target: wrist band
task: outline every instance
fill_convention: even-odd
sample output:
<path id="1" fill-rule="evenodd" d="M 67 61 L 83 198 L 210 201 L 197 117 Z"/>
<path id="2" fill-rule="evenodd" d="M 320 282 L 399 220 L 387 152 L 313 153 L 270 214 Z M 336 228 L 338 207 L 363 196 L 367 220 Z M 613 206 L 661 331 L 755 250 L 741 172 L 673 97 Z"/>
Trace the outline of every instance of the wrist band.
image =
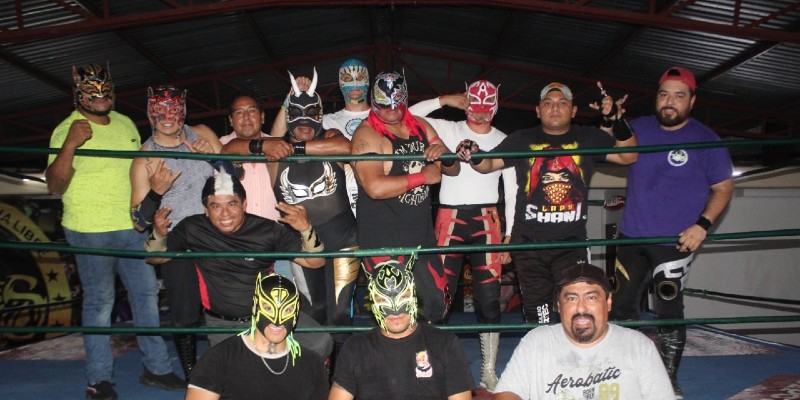
<path id="1" fill-rule="evenodd" d="M 707 231 L 712 226 L 712 222 L 708 219 L 705 217 L 701 215 L 695 223 L 697 225 Z"/>
<path id="2" fill-rule="evenodd" d="M 293 151 L 295 155 L 305 155 L 306 153 L 306 143 L 305 141 L 301 141 L 299 142 L 293 142 L 292 145 Z"/>
<path id="3" fill-rule="evenodd" d="M 148 238 L 144 245 L 144 249 L 149 252 L 160 252 L 167 251 L 166 241 L 167 241 L 166 237 L 160 237 L 154 230 Z"/>
<path id="4" fill-rule="evenodd" d="M 433 143 L 441 142 L 441 139 L 437 136 L 430 140 L 429 141 L 430 144 L 435 144 Z"/>
<path id="5" fill-rule="evenodd" d="M 263 152 L 263 140 L 259 139 L 251 139 L 249 142 L 248 146 L 250 153 L 255 155 L 264 153 Z"/>
<path id="6" fill-rule="evenodd" d="M 617 141 L 625 141 L 629 139 L 633 136 L 633 130 L 626 119 L 622 118 L 617 119 L 613 125 L 613 135 Z"/>
<path id="7" fill-rule="evenodd" d="M 163 195 L 158 193 L 151 189 L 150 189 L 146 195 L 146 197 L 154 201 L 159 202 L 162 200 L 163 196 Z"/>
<path id="8" fill-rule="evenodd" d="M 307 229 L 299 232 L 302 240 L 301 248 L 303 252 L 307 252 L 312 253 L 320 252 L 324 250 L 324 245 L 321 241 L 316 232 L 310 224 Z"/>
<path id="9" fill-rule="evenodd" d="M 407 191 L 417 187 L 425 184 L 426 180 L 424 173 L 420 172 L 412 174 L 406 176 L 407 183 L 406 188 Z"/>
<path id="10" fill-rule="evenodd" d="M 480 164 L 483 160 L 483 158 L 479 158 L 477 159 L 473 157 L 468 161 L 473 165 L 477 165 Z M 478 152 L 473 153 L 473 155 L 484 152 L 481 150 L 476 151 Z"/>

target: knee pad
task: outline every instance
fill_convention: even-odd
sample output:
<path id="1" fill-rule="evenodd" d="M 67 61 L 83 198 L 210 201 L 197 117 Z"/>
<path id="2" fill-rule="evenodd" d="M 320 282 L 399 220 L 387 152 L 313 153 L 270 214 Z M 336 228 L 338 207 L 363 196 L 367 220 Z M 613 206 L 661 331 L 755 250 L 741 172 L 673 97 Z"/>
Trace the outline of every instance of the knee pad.
<path id="1" fill-rule="evenodd" d="M 338 257 L 333 259 L 334 290 L 335 294 L 334 297 L 338 304 L 338 301 L 342 290 L 356 280 L 361 264 L 360 258 L 354 257 Z M 354 251 L 359 249 L 358 245 L 342 249 L 339 251 Z"/>
<path id="2" fill-rule="evenodd" d="M 657 295 L 662 299 L 668 301 L 675 299 L 678 295 L 685 287 L 686 283 L 693 259 L 693 253 L 685 258 L 660 264 L 653 270 L 653 281 L 655 285 Z"/>

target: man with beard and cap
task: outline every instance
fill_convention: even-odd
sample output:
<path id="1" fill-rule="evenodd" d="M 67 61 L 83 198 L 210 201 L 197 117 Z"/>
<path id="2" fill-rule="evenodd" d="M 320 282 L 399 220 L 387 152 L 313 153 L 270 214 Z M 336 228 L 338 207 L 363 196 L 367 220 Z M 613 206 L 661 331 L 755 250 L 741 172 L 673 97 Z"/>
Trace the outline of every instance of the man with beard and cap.
<path id="1" fill-rule="evenodd" d="M 131 220 L 130 208 L 131 192 L 129 176 L 131 165 L 131 159 L 82 156 L 75 155 L 75 150 L 120 150 L 137 151 L 140 146 L 140 135 L 132 121 L 127 117 L 113 110 L 114 98 L 114 85 L 108 65 L 88 64 L 73 68 L 75 111 L 55 128 L 49 146 L 60 150 L 57 154 L 49 156 L 46 176 L 49 192 L 61 195 L 64 209 L 62 224 L 68 244 L 77 247 L 140 250 L 146 238 L 145 234 L 136 231 Z M 159 327 L 158 286 L 155 271 L 141 259 L 82 254 L 76 254 L 77 267 L 83 290 L 82 325 L 89 327 L 107 327 L 111 325 L 111 316 L 116 294 L 115 275 L 119 276 L 127 291 L 134 318 L 134 325 L 138 327 Z M 113 387 L 113 356 L 109 335 L 93 334 L 83 336 L 86 359 L 87 397 L 91 399 L 116 399 L 117 395 Z M 143 353 L 144 373 L 140 378 L 140 383 L 172 390 L 183 390 L 186 384 L 174 374 L 166 346 L 162 338 L 156 335 L 137 336 L 138 347 Z"/>
<path id="2" fill-rule="evenodd" d="M 619 229 L 620 237 L 678 237 L 678 243 L 652 244 L 641 244 L 618 247 L 616 267 L 617 305 L 611 314 L 612 319 L 638 319 L 642 297 L 651 283 L 655 287 L 654 310 L 659 319 L 682 319 L 684 315 L 683 293 L 695 252 L 700 248 L 710 227 L 718 221 L 731 199 L 734 188 L 732 177 L 732 162 L 727 148 L 682 149 L 679 144 L 720 141 L 719 137 L 709 128 L 689 115 L 696 99 L 696 81 L 693 72 L 681 67 L 672 67 L 660 77 L 655 103 L 655 114 L 631 120 L 640 146 L 673 145 L 673 150 L 640 154 L 637 162 L 629 167 L 627 199 Z M 682 399 L 682 392 L 677 381 L 677 373 L 686 340 L 686 326 L 659 326 L 657 343 L 677 396 Z"/>
<path id="3" fill-rule="evenodd" d="M 351 336 L 346 342 L 337 360 L 329 400 L 371 400 L 376 399 L 397 400 L 409 398 L 424 400 L 460 400 L 471 399 L 474 385 L 466 356 L 456 336 L 426 323 L 418 323 L 415 278 L 410 270 L 414 260 L 413 255 L 405 266 L 394 260 L 390 260 L 377 264 L 369 276 L 368 290 L 372 303 L 372 311 L 379 326 L 368 332 Z"/>
<path id="4" fill-rule="evenodd" d="M 555 302 L 562 323 L 535 328 L 523 337 L 502 374 L 492 399 L 499 400 L 542 399 L 604 399 L 675 400 L 668 376 L 652 341 L 640 332 L 608 323 L 608 314 L 612 304 L 609 281 L 602 269 L 591 264 L 583 263 L 566 268 L 555 286 Z"/>
<path id="5" fill-rule="evenodd" d="M 172 222 L 169 218 L 172 208 L 162 207 L 156 213 L 153 231 L 145 246 L 146 251 L 239 252 L 292 252 L 317 253 L 324 250 L 324 246 L 314 228 L 309 222 L 303 205 L 295 206 L 280 202 L 277 207 L 284 215 L 277 222 L 246 213 L 246 193 L 240 181 L 220 169 L 206 181 L 201 194 L 204 213 L 186 217 L 169 231 Z M 195 263 L 201 284 L 201 299 L 207 326 L 244 328 L 251 325 L 251 305 L 249 299 L 253 280 L 260 274 L 272 273 L 274 260 L 269 258 L 232 257 L 226 258 L 197 258 Z M 329 334 L 323 333 L 300 334 L 297 340 L 324 358 L 330 354 L 333 344 Z M 324 259 L 319 257 L 298 257 L 293 260 L 305 268 L 321 268 L 324 264 Z M 226 333 L 208 333 L 209 341 L 212 347 L 231 335 Z M 300 326 L 320 326 L 302 312 L 299 317 Z M 168 262 L 169 258 L 151 258 L 150 262 L 157 264 Z"/>
<path id="6" fill-rule="evenodd" d="M 293 205 L 304 205 L 310 221 L 329 250 L 357 251 L 355 218 L 350 209 L 345 182 L 345 173 L 342 163 L 327 161 L 294 162 L 283 160 L 281 155 L 277 160 L 271 157 L 267 165 L 277 201 Z M 264 141 L 283 141 L 292 149 L 291 155 L 346 155 L 350 153 L 351 142 L 335 129 L 324 130 L 322 125 L 323 113 L 321 98 L 316 91 L 318 77 L 315 70 L 309 87 L 302 87 L 290 72 L 292 90 L 288 98 L 285 117 L 288 131 L 284 138 L 259 139 L 248 141 L 237 139 L 225 145 L 224 152 L 238 154 L 262 154 Z M 295 268 L 295 276 L 302 274 L 309 298 L 304 303 L 304 310 L 321 324 L 343 326 L 352 324 L 350 306 L 360 263 L 357 257 L 338 257 L 326 260 L 326 266 L 321 269 Z M 337 343 L 343 342 L 347 335 L 334 335 Z"/>
<path id="7" fill-rule="evenodd" d="M 199 160 L 147 157 L 135 158 L 131 167 L 132 205 L 132 216 L 135 228 L 141 232 L 151 227 L 156 211 L 162 204 L 174 210 L 171 217 L 176 225 L 185 217 L 204 212 L 200 197 L 202 185 L 214 172 L 211 162 Z M 147 113 L 152 129 L 152 135 L 141 147 L 141 151 L 161 151 L 207 153 L 219 153 L 222 146 L 214 132 L 205 125 L 185 126 L 187 92 L 167 84 L 147 89 Z M 200 303 L 199 284 L 193 259 L 173 259 L 161 267 L 161 274 L 165 287 L 170 316 L 174 326 L 183 327 L 199 326 L 200 320 Z M 187 378 L 196 363 L 196 334 L 174 334 L 174 339 L 179 361 Z"/>
<path id="8" fill-rule="evenodd" d="M 460 158 L 470 162 L 475 170 L 486 174 L 512 165 L 515 169 L 518 188 L 511 244 L 587 240 L 588 187 L 596 162 L 603 161 L 626 165 L 636 161 L 637 153 L 586 155 L 535 156 L 528 158 L 491 158 L 472 159 L 471 155 L 480 150 L 480 146 L 470 141 L 463 141 L 456 150 Z M 611 97 L 605 96 L 600 104 L 592 104 L 592 108 L 602 109 L 604 120 L 601 128 L 571 124 L 578 108 L 573 103 L 572 91 L 564 84 L 553 82 L 542 88 L 536 110 L 541 126 L 516 131 L 494 148 L 495 152 L 554 150 L 575 150 L 587 148 L 603 148 L 636 146 L 636 140 L 631 129 L 622 117 L 624 97 L 615 104 Z M 586 263 L 590 261 L 589 249 L 585 247 L 513 251 L 511 254 L 515 262 L 522 298 L 524 315 L 527 322 L 542 323 L 557 322 L 557 316 L 552 315 L 554 283 L 565 268 L 576 263 Z"/>
<path id="9" fill-rule="evenodd" d="M 264 275 L 259 273 L 256 280 L 250 328 L 238 335 L 231 337 L 211 348 L 204 354 L 190 378 L 185 400 L 211 400 L 226 399 L 251 400 L 267 398 L 309 400 L 320 400 L 327 396 L 329 386 L 323 360 L 316 354 L 298 343 L 292 332 L 296 325 L 300 307 L 298 289 L 288 278 L 276 274 Z"/>
<path id="10" fill-rule="evenodd" d="M 367 119 L 358 127 L 353 138 L 353 154 L 360 155 L 369 154 L 420 155 L 425 158 L 421 160 L 368 160 L 352 162 L 359 185 L 359 193 L 357 205 L 358 241 L 361 248 L 436 246 L 436 240 L 433 230 L 430 186 L 439 183 L 443 172 L 450 175 L 458 174 L 461 166 L 455 160 L 437 161 L 442 155 L 449 152 L 430 124 L 422 118 L 413 116 L 407 109 L 408 91 L 404 76 L 396 72 L 383 72 L 376 77 L 372 92 L 372 108 Z M 420 256 L 413 271 L 417 283 L 421 318 L 431 322 L 444 322 L 450 301 L 446 278 L 439 254 L 426 254 Z M 371 273 L 374 266 L 387 260 L 391 256 L 370 256 L 363 259 L 367 273 Z M 397 260 L 402 261 L 401 255 Z"/>
<path id="11" fill-rule="evenodd" d="M 482 174 L 471 168 L 462 168 L 457 176 L 442 176 L 439 197 L 440 205 L 436 213 L 435 231 L 438 246 L 463 245 L 489 245 L 507 243 L 510 239 L 517 190 L 516 179 L 512 168 L 502 169 L 505 200 L 505 238 L 501 232 L 501 217 L 498 211 L 500 171 Z M 447 95 L 418 103 L 408 109 L 415 115 L 427 115 L 445 105 L 465 110 L 467 120 L 458 122 L 441 119 L 425 118 L 435 129 L 445 146 L 454 151 L 462 140 L 474 140 L 482 149 L 491 150 L 505 138 L 505 134 L 491 125 L 499 104 L 498 87 L 486 80 L 478 80 L 466 86 L 466 93 Z M 476 252 L 465 255 L 461 253 L 441 254 L 450 289 L 455 292 L 461 276 L 465 257 L 470 261 L 474 307 L 478 322 L 482 324 L 495 324 L 500 322 L 500 280 L 502 265 L 510 262 L 509 252 L 491 253 Z M 497 383 L 495 367 L 500 332 L 481 332 L 479 336 L 482 360 L 480 385 L 491 392 Z"/>

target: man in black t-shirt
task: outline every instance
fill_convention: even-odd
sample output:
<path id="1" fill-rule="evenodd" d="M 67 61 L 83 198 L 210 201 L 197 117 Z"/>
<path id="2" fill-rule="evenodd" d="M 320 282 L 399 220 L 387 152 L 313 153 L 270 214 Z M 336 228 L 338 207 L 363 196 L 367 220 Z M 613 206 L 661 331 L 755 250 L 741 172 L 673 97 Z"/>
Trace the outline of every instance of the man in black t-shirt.
<path id="1" fill-rule="evenodd" d="M 202 193 L 202 197 L 205 213 L 186 217 L 167 234 L 167 227 L 172 224 L 168 218 L 171 208 L 163 207 L 157 211 L 152 235 L 145 245 L 147 251 L 240 252 L 320 252 L 325 249 L 316 232 L 309 222 L 305 208 L 281 203 L 277 207 L 285 215 L 277 222 L 246 213 L 246 193 L 240 181 L 221 171 L 206 180 Z M 232 257 L 228 258 L 198 258 L 196 264 L 200 283 L 201 301 L 206 317 L 206 325 L 212 327 L 250 327 L 252 306 L 251 301 L 252 283 L 259 273 L 267 274 L 272 272 L 274 260 L 265 258 Z M 325 358 L 334 346 L 329 334 L 299 334 L 299 341 Z M 318 268 L 324 265 L 324 259 L 319 257 L 298 257 L 292 260 L 306 268 Z M 231 334 L 214 333 L 207 335 L 212 346 L 227 338 Z M 319 326 L 309 316 L 300 313 L 300 326 Z M 150 263 L 163 263 L 169 259 L 150 259 Z M 280 223 L 290 225 L 290 229 Z"/>
<path id="2" fill-rule="evenodd" d="M 375 399 L 388 400 L 413 398 L 420 400 L 464 400 L 472 398 L 471 391 L 474 386 L 468 362 L 456 336 L 452 333 L 440 330 L 425 322 L 417 323 L 417 301 L 413 276 L 409 269 L 414 263 L 414 257 L 404 266 L 393 259 L 377 264 L 369 278 L 368 291 L 373 302 L 372 310 L 380 326 L 366 333 L 354 335 L 347 340 L 337 358 L 329 400 L 370 400 Z"/>
<path id="3" fill-rule="evenodd" d="M 587 240 L 586 226 L 588 199 L 588 187 L 595 162 L 604 161 L 625 165 L 635 162 L 637 153 L 619 153 L 603 155 L 582 155 L 536 156 L 529 158 L 485 158 L 471 161 L 475 170 L 485 174 L 511 165 L 515 168 L 518 186 L 516 209 L 511 244 L 541 242 Z M 541 126 L 515 131 L 491 151 L 496 152 L 558 150 L 636 146 L 636 139 L 622 117 L 621 100 L 615 105 L 611 97 L 604 97 L 601 104 L 592 104 L 595 109 L 603 108 L 604 122 L 601 129 L 574 125 L 570 122 L 577 112 L 571 90 L 561 83 L 553 82 L 542 89 L 536 111 L 541 121 Z M 543 323 L 557 322 L 557 317 L 552 314 L 554 284 L 566 267 L 579 263 L 588 263 L 590 259 L 588 248 L 567 248 L 563 249 L 528 250 L 512 252 L 520 285 L 526 322 Z M 462 160 L 469 161 L 478 148 L 474 142 L 467 140 L 460 142 L 456 152 Z"/>
<path id="4" fill-rule="evenodd" d="M 259 274 L 256 280 L 250 328 L 238 336 L 231 337 L 211 348 L 204 354 L 191 375 L 185 399 L 190 400 L 206 400 L 231 399 L 244 400 L 270 398 L 305 400 L 321 400 L 327 398 L 328 382 L 323 360 L 313 352 L 307 351 L 294 339 L 292 331 L 296 325 L 300 306 L 297 288 L 288 278 L 273 274 L 266 276 Z"/>

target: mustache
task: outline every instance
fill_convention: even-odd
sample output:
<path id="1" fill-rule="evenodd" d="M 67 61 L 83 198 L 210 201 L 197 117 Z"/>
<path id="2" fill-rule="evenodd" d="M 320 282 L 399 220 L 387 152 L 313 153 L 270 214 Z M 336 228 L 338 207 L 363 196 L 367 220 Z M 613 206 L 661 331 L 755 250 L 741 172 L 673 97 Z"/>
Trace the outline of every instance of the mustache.
<path id="1" fill-rule="evenodd" d="M 674 108 L 669 106 L 664 106 L 666 107 L 662 107 L 659 111 L 671 110 L 677 112 L 678 110 Z"/>
<path id="2" fill-rule="evenodd" d="M 587 318 L 594 322 L 595 320 L 594 316 L 590 314 L 585 314 L 577 314 L 573 315 L 572 319 L 573 323 L 577 318 Z"/>

